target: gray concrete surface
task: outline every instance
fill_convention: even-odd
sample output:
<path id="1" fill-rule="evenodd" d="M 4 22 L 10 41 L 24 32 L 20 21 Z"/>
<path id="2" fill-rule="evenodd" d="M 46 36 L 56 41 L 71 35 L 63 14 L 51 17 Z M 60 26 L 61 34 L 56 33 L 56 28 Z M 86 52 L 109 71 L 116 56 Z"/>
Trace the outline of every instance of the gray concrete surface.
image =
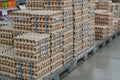
<path id="1" fill-rule="evenodd" d="M 107 46 L 101 50 L 95 55 L 86 61 L 73 71 L 73 72 L 63 79 L 64 80 L 120 80 L 120 37 L 116 39 L 111 43 Z"/>

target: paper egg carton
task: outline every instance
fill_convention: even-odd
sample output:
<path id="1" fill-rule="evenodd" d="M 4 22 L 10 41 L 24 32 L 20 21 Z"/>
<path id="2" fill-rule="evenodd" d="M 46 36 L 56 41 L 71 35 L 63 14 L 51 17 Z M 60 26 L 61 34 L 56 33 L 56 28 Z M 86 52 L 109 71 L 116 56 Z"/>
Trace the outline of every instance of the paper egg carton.
<path id="1" fill-rule="evenodd" d="M 72 0 L 61 0 L 61 1 L 48 1 L 48 0 L 45 0 L 45 4 L 44 4 L 45 9 L 49 9 L 49 8 L 54 10 L 63 9 L 64 7 L 72 6 Z M 50 4 L 50 5 L 49 4 Z M 48 5 L 49 5 L 49 6 Z"/>
<path id="2" fill-rule="evenodd" d="M 95 12 L 95 24 L 98 25 L 111 25 L 112 24 L 113 14 L 110 12 L 102 10 L 99 10 Z"/>
<path id="3" fill-rule="evenodd" d="M 50 56 L 50 40 L 49 42 L 50 38 L 50 35 L 49 34 L 45 34 L 33 33 L 26 33 L 28 34 L 21 35 L 14 38 L 14 43 L 15 51 L 18 52 L 19 55 L 24 57 L 28 60 L 32 60 L 31 59 L 35 61 L 38 60 L 39 56 L 42 56 L 40 57 L 47 58 L 45 57 Z M 36 55 L 36 54 L 40 54 L 41 55 Z M 21 52 L 23 53 L 20 53 Z"/>
<path id="4" fill-rule="evenodd" d="M 62 22 L 63 18 L 62 13 L 61 11 L 57 11 L 41 10 L 42 11 L 38 10 L 22 10 L 14 12 L 13 17 L 14 22 L 13 24 L 15 29 L 19 31 L 19 30 L 23 30 L 27 31 L 36 32 L 47 33 L 45 32 L 49 33 L 57 29 L 59 29 L 63 27 Z"/>
<path id="5" fill-rule="evenodd" d="M 26 0 L 26 5 L 27 9 L 33 9 L 38 10 L 43 9 L 44 5 L 44 0 L 33 0 L 35 1 L 31 0 Z"/>
<path id="6" fill-rule="evenodd" d="M 10 76 L 11 77 L 15 77 L 15 56 L 14 51 L 12 46 L 2 45 L 0 47 L 1 51 L 0 49 L 0 67 L 1 65 L 0 69 L 0 73 L 4 75 Z"/>
<path id="7" fill-rule="evenodd" d="M 110 11 L 112 7 L 112 1 L 98 1 L 100 2 L 96 2 L 96 9 L 103 10 L 109 10 Z"/>
<path id="8" fill-rule="evenodd" d="M 86 9 L 90 8 L 90 3 L 89 2 L 84 2 L 83 5 L 83 7 L 81 8 Z"/>
<path id="9" fill-rule="evenodd" d="M 73 60 L 73 48 L 69 50 L 65 49 L 67 50 L 63 52 L 63 65 L 65 65 L 69 63 Z"/>
<path id="10" fill-rule="evenodd" d="M 18 61 L 16 64 L 16 75 L 17 79 L 21 79 L 28 80 L 32 79 L 33 80 L 43 80 L 43 78 L 49 75 L 50 75 L 51 68 L 50 63 L 50 59 L 49 58 L 47 59 L 43 62 L 39 62 L 39 64 L 37 64 L 33 62 L 32 61 L 32 65 L 30 62 L 26 61 L 23 60 L 21 64 L 20 60 L 16 60 Z M 48 63 L 49 61 L 49 65 Z M 22 69 L 20 68 L 22 67 Z M 21 77 L 22 75 L 22 79 Z M 21 65 L 22 63 L 22 66 Z M 21 72 L 22 71 L 22 74 Z"/>
<path id="11" fill-rule="evenodd" d="M 95 29 L 95 35 L 96 39 L 98 39 L 99 40 L 104 39 L 108 37 L 110 33 L 109 26 L 96 26 Z"/>
<path id="12" fill-rule="evenodd" d="M 74 10 L 82 10 L 83 5 L 81 0 L 73 0 L 73 4 Z"/>
<path id="13" fill-rule="evenodd" d="M 62 51 L 63 42 L 63 38 L 62 34 L 63 36 L 62 30 L 58 30 L 54 32 L 50 35 L 50 40 L 51 40 L 50 44 L 51 48 L 51 54 L 50 52 L 51 55 L 49 56 L 53 56 L 53 55 L 58 53 Z"/>
<path id="14" fill-rule="evenodd" d="M 82 45 L 81 43 L 79 46 L 73 49 L 73 56 L 76 57 L 78 56 L 76 55 L 78 55 L 83 51 L 82 48 L 83 50 Z"/>
<path id="15" fill-rule="evenodd" d="M 1 27 L 0 30 L 0 43 L 8 45 L 13 45 L 13 36 L 14 38 L 13 33 L 13 29 L 14 31 L 13 27 L 9 26 L 3 26 L 5 27 Z"/>
<path id="16" fill-rule="evenodd" d="M 61 52 L 59 52 L 50 58 L 51 60 L 51 69 L 52 67 L 51 72 L 51 73 L 55 72 L 62 67 L 63 61 L 62 57 L 63 53 Z"/>

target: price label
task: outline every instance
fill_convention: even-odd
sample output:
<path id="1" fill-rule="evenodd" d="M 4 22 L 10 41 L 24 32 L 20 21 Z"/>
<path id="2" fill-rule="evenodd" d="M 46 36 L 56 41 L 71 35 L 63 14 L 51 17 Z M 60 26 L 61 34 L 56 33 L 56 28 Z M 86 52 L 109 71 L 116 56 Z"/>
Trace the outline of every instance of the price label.
<path id="1" fill-rule="evenodd" d="M 7 13 L 8 15 L 7 10 L 2 10 L 2 15 L 7 15 Z"/>

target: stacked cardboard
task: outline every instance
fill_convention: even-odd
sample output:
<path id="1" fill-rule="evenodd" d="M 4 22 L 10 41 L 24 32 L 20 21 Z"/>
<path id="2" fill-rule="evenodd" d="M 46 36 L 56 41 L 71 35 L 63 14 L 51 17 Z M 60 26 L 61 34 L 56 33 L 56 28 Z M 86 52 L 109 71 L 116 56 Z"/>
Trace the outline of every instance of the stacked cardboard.
<path id="1" fill-rule="evenodd" d="M 99 10 L 106 10 L 111 11 L 112 5 L 112 1 L 98 1 L 100 2 L 96 2 L 96 9 Z"/>
<path id="2" fill-rule="evenodd" d="M 95 13 L 95 22 L 96 28 L 98 28 L 98 26 L 101 26 L 100 28 L 106 29 L 102 26 L 108 26 L 107 28 L 110 28 L 106 30 L 109 30 L 107 32 L 109 33 L 105 34 L 107 33 L 103 33 L 103 35 L 107 36 L 105 35 L 110 36 L 114 31 L 114 26 L 112 26 L 113 16 L 114 15 L 110 12 L 105 10 L 97 10 Z M 103 39 L 106 37 L 100 37 L 98 34 L 97 36 L 98 32 L 102 33 L 99 31 L 95 31 L 97 32 L 96 37 L 96 39 Z M 97 30 L 99 29 L 97 29 L 95 29 Z M 101 38 L 98 38 L 99 37 Z"/>
<path id="3" fill-rule="evenodd" d="M 73 36 L 74 42 L 72 43 L 74 43 L 73 47 L 73 51 L 74 55 L 73 53 L 74 57 L 81 53 L 82 49 L 82 9 L 83 5 L 81 0 L 76 0 L 78 1 L 74 0 L 73 6 L 74 8 L 74 32 L 73 30 L 74 34 L 74 38 Z"/>
<path id="4" fill-rule="evenodd" d="M 50 55 L 50 35 L 46 34 L 31 33 L 27 33 L 25 34 L 14 38 L 14 43 L 15 51 L 16 57 L 15 55 L 16 63 L 16 76 L 18 79 L 31 80 L 29 79 L 35 80 L 42 79 L 44 77 L 49 75 L 50 73 L 51 68 L 50 63 L 51 63 L 50 61 L 50 57 L 49 59 Z"/>
<path id="5" fill-rule="evenodd" d="M 90 24 L 89 31 L 90 43 L 90 47 L 91 46 L 95 44 L 95 0 L 90 0 L 90 17 L 89 26 Z"/>
<path id="6" fill-rule="evenodd" d="M 15 77 L 16 77 L 15 74 L 15 59 L 14 61 L 15 58 L 13 46 L 4 45 L 0 45 L 0 73 L 8 76 Z"/>
<path id="7" fill-rule="evenodd" d="M 90 43 L 89 39 L 90 41 L 89 31 L 90 33 L 89 27 L 90 29 L 89 20 L 90 22 L 90 17 L 89 12 L 90 12 L 89 8 L 90 6 L 89 1 L 85 0 L 87 1 L 83 1 L 83 6 L 82 13 L 83 27 L 82 28 L 83 32 L 82 39 L 83 37 L 82 42 L 83 51 L 89 48 Z"/>

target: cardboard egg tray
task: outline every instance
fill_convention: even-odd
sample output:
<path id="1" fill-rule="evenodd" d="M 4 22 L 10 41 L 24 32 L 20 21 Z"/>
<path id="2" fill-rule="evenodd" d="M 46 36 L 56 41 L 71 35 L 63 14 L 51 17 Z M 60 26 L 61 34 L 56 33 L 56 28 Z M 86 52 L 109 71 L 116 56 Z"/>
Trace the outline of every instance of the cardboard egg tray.
<path id="1" fill-rule="evenodd" d="M 50 55 L 51 54 L 50 56 L 52 56 L 56 54 L 57 54 L 57 53 L 62 51 L 63 42 L 63 38 L 62 34 L 63 36 L 62 30 L 58 30 L 54 32 L 50 35 L 50 43 L 51 49 L 50 47 L 51 51 Z"/>
<path id="2" fill-rule="evenodd" d="M 13 47 L 11 46 L 5 45 L 1 45 L 0 48 L 0 67 L 1 65 L 0 70 L 0 74 L 7 75 L 8 76 L 15 77 L 15 58 L 14 60 L 15 56 L 14 54 Z"/>
<path id="3" fill-rule="evenodd" d="M 74 10 L 82 10 L 83 5 L 81 0 L 76 0 L 78 1 L 74 0 L 73 3 Z"/>
<path id="4" fill-rule="evenodd" d="M 36 54 L 41 54 L 41 56 L 46 57 L 45 55 L 48 54 L 46 55 L 50 55 L 50 45 L 49 47 L 50 43 L 50 41 L 49 41 L 50 39 L 50 35 L 48 34 L 44 34 L 33 33 L 29 33 L 15 37 L 14 42 L 15 51 L 23 51 L 23 57 L 25 57 L 29 59 L 35 59 L 35 60 L 39 58 L 37 57 L 30 57 L 33 56 Z M 30 53 L 31 55 L 32 56 L 29 55 Z"/>
<path id="5" fill-rule="evenodd" d="M 96 26 L 95 29 L 95 36 L 97 40 L 99 40 L 104 39 L 108 37 L 110 33 L 109 26 Z"/>
<path id="6" fill-rule="evenodd" d="M 73 49 L 72 49 L 64 53 L 63 51 L 63 65 L 65 65 L 69 63 L 73 60 Z"/>
<path id="7" fill-rule="evenodd" d="M 83 9 L 90 8 L 90 3 L 89 2 L 85 2 L 84 4 L 83 2 Z"/>
<path id="8" fill-rule="evenodd" d="M 89 11 L 91 11 L 87 8 L 83 9 L 82 10 L 83 14 L 82 12 L 83 15 L 89 14 Z"/>
<path id="9" fill-rule="evenodd" d="M 74 48 L 73 53 L 74 58 L 75 57 L 81 53 L 83 48 L 82 49 L 82 44 L 78 46 L 79 47 Z"/>
<path id="10" fill-rule="evenodd" d="M 54 9 L 54 10 L 63 9 L 64 7 L 72 6 L 72 0 L 50 1 L 48 2 L 48 0 L 45 0 L 45 4 L 44 4 L 45 9 L 47 8 L 48 9 L 50 8 L 50 9 Z M 60 4 L 59 4 L 60 3 Z M 50 4 L 50 5 L 49 4 Z M 48 5 L 49 5 L 49 6 Z"/>
<path id="11" fill-rule="evenodd" d="M 29 80 L 31 77 L 32 76 L 32 79 L 35 80 L 39 80 L 39 77 L 41 79 L 47 75 L 47 77 L 49 73 L 50 75 L 51 66 L 50 68 L 51 61 L 50 63 L 50 58 L 48 58 L 43 61 L 38 61 L 40 62 L 36 61 L 38 62 L 30 60 L 28 60 L 30 61 L 19 58 L 16 58 L 16 77 L 19 79 L 21 79 L 21 77 L 22 75 L 22 79 L 26 80 Z M 32 75 L 30 75 L 31 71 L 32 73 Z M 21 72 L 22 70 L 22 74 Z"/>
<path id="12" fill-rule="evenodd" d="M 42 11 L 36 10 L 22 10 L 14 12 L 14 14 L 13 18 L 14 22 L 13 24 L 15 29 L 20 30 L 25 30 L 29 31 L 40 32 L 44 33 L 45 32 L 49 32 L 49 33 L 53 31 L 54 30 L 59 29 L 63 27 L 62 22 L 63 18 L 62 13 L 61 11 L 55 11 L 41 10 Z"/>
<path id="13" fill-rule="evenodd" d="M 43 9 L 44 5 L 44 1 L 40 0 L 33 0 L 35 1 L 30 0 L 26 0 L 26 5 L 27 9 L 34 9 L 38 10 L 39 9 Z"/>
<path id="14" fill-rule="evenodd" d="M 5 27 L 1 27 L 0 30 L 0 39 L 1 37 L 0 43 L 5 44 L 12 45 L 13 41 L 13 36 L 14 38 L 13 33 L 13 29 L 14 31 L 13 27 L 7 26 L 3 26 Z"/>
<path id="15" fill-rule="evenodd" d="M 55 72 L 56 71 L 60 68 L 62 67 L 63 60 L 62 57 L 63 53 L 61 52 L 56 54 L 50 58 L 51 60 L 51 66 L 52 70 L 51 68 L 51 73 Z"/>
<path id="16" fill-rule="evenodd" d="M 0 21 L 0 27 L 5 26 L 11 25 L 11 23 L 8 23 L 4 21 Z"/>
<path id="17" fill-rule="evenodd" d="M 111 25 L 113 17 L 113 14 L 109 12 L 101 10 L 99 10 L 95 12 L 95 24 L 98 25 Z"/>
<path id="18" fill-rule="evenodd" d="M 100 10 L 109 10 L 110 11 L 112 7 L 112 2 L 110 1 L 98 1 L 100 2 L 96 2 L 96 8 Z"/>
<path id="19" fill-rule="evenodd" d="M 89 40 L 88 42 L 83 43 L 82 45 L 83 51 L 84 51 L 89 48 L 90 44 Z"/>
<path id="20" fill-rule="evenodd" d="M 119 21 L 120 19 L 118 18 L 114 18 L 113 21 L 114 30 L 118 30 L 119 28 Z"/>

